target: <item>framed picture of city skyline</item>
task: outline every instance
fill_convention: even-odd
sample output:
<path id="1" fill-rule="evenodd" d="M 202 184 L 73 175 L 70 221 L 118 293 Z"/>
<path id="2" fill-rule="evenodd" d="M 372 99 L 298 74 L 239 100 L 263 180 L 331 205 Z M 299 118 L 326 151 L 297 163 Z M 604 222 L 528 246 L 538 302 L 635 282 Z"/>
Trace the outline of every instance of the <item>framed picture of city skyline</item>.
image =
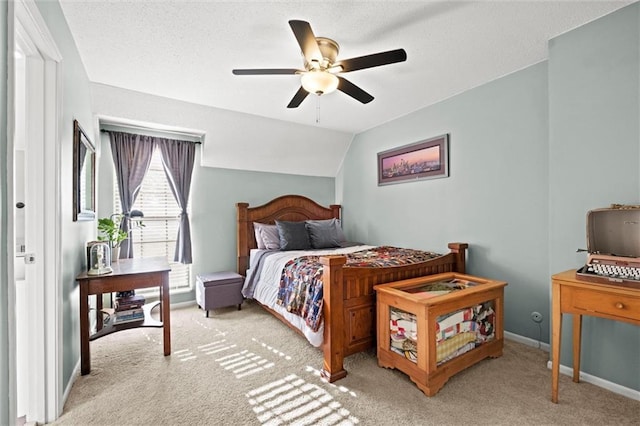
<path id="1" fill-rule="evenodd" d="M 417 180 L 441 178 L 449 176 L 448 153 L 449 135 L 446 134 L 400 147 L 377 153 L 378 163 L 378 185 L 384 185 Z"/>

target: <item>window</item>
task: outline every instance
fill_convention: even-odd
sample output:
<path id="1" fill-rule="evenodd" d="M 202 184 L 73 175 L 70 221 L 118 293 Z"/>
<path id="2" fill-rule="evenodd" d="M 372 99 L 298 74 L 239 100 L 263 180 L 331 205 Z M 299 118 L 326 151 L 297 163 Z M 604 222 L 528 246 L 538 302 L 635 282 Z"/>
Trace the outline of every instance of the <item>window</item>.
<path id="1" fill-rule="evenodd" d="M 180 210 L 168 183 L 163 167 L 160 150 L 155 148 L 148 171 L 144 178 L 139 194 L 132 208 L 143 212 L 144 216 L 141 221 L 144 226 L 138 226 L 139 222 L 134 219 L 131 225 L 132 229 L 131 236 L 133 243 L 135 257 L 143 257 L 166 256 L 171 266 L 170 279 L 170 287 L 172 292 L 189 290 L 191 281 L 191 265 L 173 262 L 178 228 L 178 217 Z M 117 183 L 114 178 L 114 203 L 115 211 L 122 212 Z M 190 205 L 187 210 L 190 214 Z M 136 291 L 142 293 L 143 289 Z"/>

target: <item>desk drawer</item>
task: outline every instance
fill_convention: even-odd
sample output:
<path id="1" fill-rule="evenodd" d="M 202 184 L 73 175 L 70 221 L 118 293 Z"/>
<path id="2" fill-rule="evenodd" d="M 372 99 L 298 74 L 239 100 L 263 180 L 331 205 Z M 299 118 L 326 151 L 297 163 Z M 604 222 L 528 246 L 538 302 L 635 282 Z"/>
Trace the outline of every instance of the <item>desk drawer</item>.
<path id="1" fill-rule="evenodd" d="M 567 294 L 561 295 L 569 304 L 571 308 L 591 312 L 603 314 L 609 316 L 624 318 L 637 321 L 640 321 L 640 297 L 635 297 L 627 295 L 621 295 L 598 291 L 576 288 L 569 289 L 563 288 L 563 294 L 566 290 Z"/>

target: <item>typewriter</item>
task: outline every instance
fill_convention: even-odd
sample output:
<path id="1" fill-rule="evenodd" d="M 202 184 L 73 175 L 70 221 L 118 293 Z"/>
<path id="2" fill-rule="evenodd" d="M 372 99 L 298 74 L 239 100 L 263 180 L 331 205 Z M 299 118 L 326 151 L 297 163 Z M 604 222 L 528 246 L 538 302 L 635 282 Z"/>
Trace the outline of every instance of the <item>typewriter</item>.
<path id="1" fill-rule="evenodd" d="M 640 289 L 640 258 L 629 258 L 614 256 L 594 254 L 590 254 L 586 264 L 576 272 L 577 277 L 587 281 L 606 284 L 627 286 Z"/>
<path id="2" fill-rule="evenodd" d="M 610 208 L 598 209 L 589 211 L 587 215 L 587 243 L 589 254 L 586 264 L 576 272 L 576 278 L 582 280 L 601 284 L 616 285 L 640 289 L 640 206 L 623 206 L 617 205 Z"/>

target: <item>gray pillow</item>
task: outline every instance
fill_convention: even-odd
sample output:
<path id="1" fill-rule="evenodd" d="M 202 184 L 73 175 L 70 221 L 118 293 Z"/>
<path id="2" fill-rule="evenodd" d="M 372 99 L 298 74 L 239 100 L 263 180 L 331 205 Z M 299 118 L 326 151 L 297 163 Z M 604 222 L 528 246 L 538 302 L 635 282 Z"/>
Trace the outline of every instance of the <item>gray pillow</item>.
<path id="1" fill-rule="evenodd" d="M 305 226 L 306 226 L 309 236 L 311 247 L 315 249 L 340 247 L 340 241 L 337 229 L 334 223 L 327 221 L 307 221 Z"/>
<path id="2" fill-rule="evenodd" d="M 335 229 L 337 234 L 338 241 L 343 242 L 347 240 L 343 232 L 340 219 L 334 219 L 320 220 L 307 220 L 305 223 L 310 224 L 330 225 L 336 228 Z"/>
<path id="3" fill-rule="evenodd" d="M 281 250 L 303 250 L 310 249 L 311 247 L 306 227 L 304 222 L 276 221 L 276 225 L 278 229 Z"/>

